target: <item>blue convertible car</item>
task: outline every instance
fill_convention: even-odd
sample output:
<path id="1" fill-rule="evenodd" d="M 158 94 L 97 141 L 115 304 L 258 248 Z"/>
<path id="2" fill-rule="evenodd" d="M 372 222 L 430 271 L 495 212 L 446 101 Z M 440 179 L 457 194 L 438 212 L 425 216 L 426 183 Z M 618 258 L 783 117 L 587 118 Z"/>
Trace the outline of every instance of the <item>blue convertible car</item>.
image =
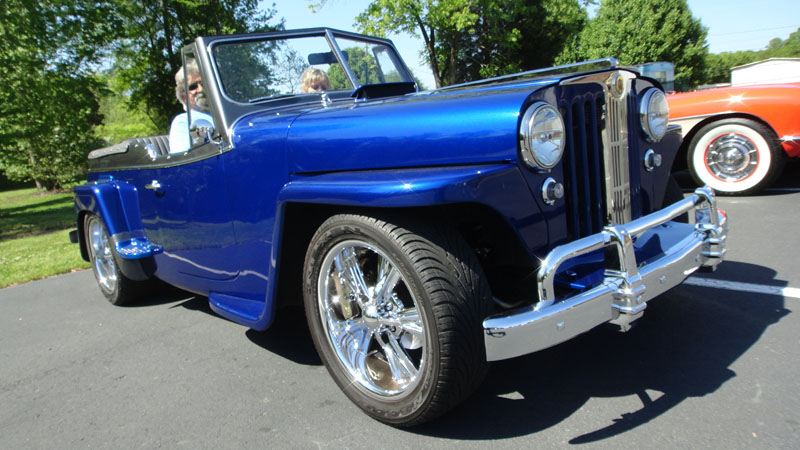
<path id="1" fill-rule="evenodd" d="M 710 189 L 702 188 L 685 197 L 669 174 L 680 140 L 680 130 L 667 126 L 667 104 L 659 83 L 606 60 L 523 73 L 422 92 L 390 41 L 325 28 L 260 34 L 199 38 L 182 50 L 184 67 L 197 69 L 208 102 L 204 120 L 190 108 L 181 133 L 191 142 L 189 150 L 170 149 L 166 135 L 133 139 L 89 153 L 89 181 L 74 190 L 78 230 L 72 234 L 84 258 L 90 261 L 102 292 L 114 305 L 137 301 L 156 279 L 205 296 L 219 315 L 259 331 L 280 319 L 279 306 L 302 301 L 316 348 L 327 369 L 346 395 L 369 415 L 393 425 L 416 425 L 442 414 L 470 394 L 481 381 L 489 363 L 548 348 L 607 322 L 625 329 L 643 313 L 648 301 L 677 285 L 696 269 L 714 269 L 725 253 L 727 222 Z M 314 69 L 319 82 L 311 89 L 304 88 L 304 73 Z"/>

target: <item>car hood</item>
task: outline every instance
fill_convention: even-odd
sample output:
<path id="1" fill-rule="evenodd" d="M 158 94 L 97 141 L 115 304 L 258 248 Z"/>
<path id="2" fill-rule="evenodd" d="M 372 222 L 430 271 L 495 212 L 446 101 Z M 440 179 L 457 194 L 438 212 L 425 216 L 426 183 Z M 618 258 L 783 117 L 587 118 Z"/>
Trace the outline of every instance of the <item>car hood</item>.
<path id="1" fill-rule="evenodd" d="M 515 160 L 517 153 L 518 122 L 521 109 L 529 95 L 536 89 L 557 82 L 551 79 L 532 81 L 510 85 L 491 85 L 422 92 L 395 98 L 348 103 L 307 111 L 299 115 L 289 127 L 287 143 L 289 170 L 294 173 L 310 173 L 335 171 L 482 163 Z"/>

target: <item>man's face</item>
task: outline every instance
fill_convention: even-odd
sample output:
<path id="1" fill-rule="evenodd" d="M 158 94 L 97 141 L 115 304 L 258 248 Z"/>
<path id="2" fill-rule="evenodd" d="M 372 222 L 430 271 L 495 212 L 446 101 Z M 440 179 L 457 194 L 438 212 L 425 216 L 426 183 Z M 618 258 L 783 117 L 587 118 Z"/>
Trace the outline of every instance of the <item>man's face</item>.
<path id="1" fill-rule="evenodd" d="M 188 93 L 188 104 L 194 109 L 204 111 L 208 111 L 208 102 L 204 92 L 204 89 L 202 84 L 200 75 L 197 73 L 189 73 L 187 77 Z"/>

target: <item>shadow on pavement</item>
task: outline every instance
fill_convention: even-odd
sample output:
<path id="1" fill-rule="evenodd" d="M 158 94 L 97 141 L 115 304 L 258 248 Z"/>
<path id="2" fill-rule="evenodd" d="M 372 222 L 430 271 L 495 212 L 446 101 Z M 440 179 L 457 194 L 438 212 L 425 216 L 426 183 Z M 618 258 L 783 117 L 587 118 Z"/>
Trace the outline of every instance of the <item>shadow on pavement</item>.
<path id="1" fill-rule="evenodd" d="M 320 366 L 322 363 L 317 353 L 310 335 L 303 308 L 299 306 L 290 306 L 279 310 L 272 325 L 265 331 L 247 330 L 246 335 L 253 343 L 273 353 L 299 364 L 314 366 Z"/>
<path id="2" fill-rule="evenodd" d="M 495 363 L 481 388 L 471 399 L 437 421 L 409 431 L 421 434 L 454 439 L 489 440 L 533 434 L 558 424 L 575 413 L 592 398 L 637 396 L 642 404 L 638 410 L 621 412 L 615 417 L 608 417 L 608 426 L 595 430 L 589 430 L 569 440 L 572 445 L 598 441 L 624 433 L 650 421 L 691 397 L 700 397 L 713 393 L 736 374 L 729 367 L 759 340 L 766 329 L 789 313 L 782 297 L 726 291 L 690 286 L 680 286 L 648 304 L 646 314 L 629 333 L 620 333 L 610 328 L 601 327 L 553 348 L 519 358 Z"/>

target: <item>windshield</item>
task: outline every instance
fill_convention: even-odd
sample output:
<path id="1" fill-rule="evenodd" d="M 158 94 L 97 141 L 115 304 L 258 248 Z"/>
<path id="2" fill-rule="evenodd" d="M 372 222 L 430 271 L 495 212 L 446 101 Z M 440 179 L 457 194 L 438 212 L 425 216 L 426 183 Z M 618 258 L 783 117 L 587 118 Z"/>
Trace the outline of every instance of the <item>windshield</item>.
<path id="1" fill-rule="evenodd" d="M 407 76 L 402 64 L 392 48 L 379 42 L 362 41 L 348 38 L 336 37 L 336 44 L 342 51 L 344 61 L 340 61 L 325 36 L 300 36 L 271 39 L 220 41 L 215 42 L 212 47 L 213 62 L 218 73 L 224 95 L 235 102 L 252 103 L 287 96 L 310 94 L 328 91 L 353 91 L 359 85 L 414 81 Z M 347 67 L 354 78 L 349 77 Z"/>

